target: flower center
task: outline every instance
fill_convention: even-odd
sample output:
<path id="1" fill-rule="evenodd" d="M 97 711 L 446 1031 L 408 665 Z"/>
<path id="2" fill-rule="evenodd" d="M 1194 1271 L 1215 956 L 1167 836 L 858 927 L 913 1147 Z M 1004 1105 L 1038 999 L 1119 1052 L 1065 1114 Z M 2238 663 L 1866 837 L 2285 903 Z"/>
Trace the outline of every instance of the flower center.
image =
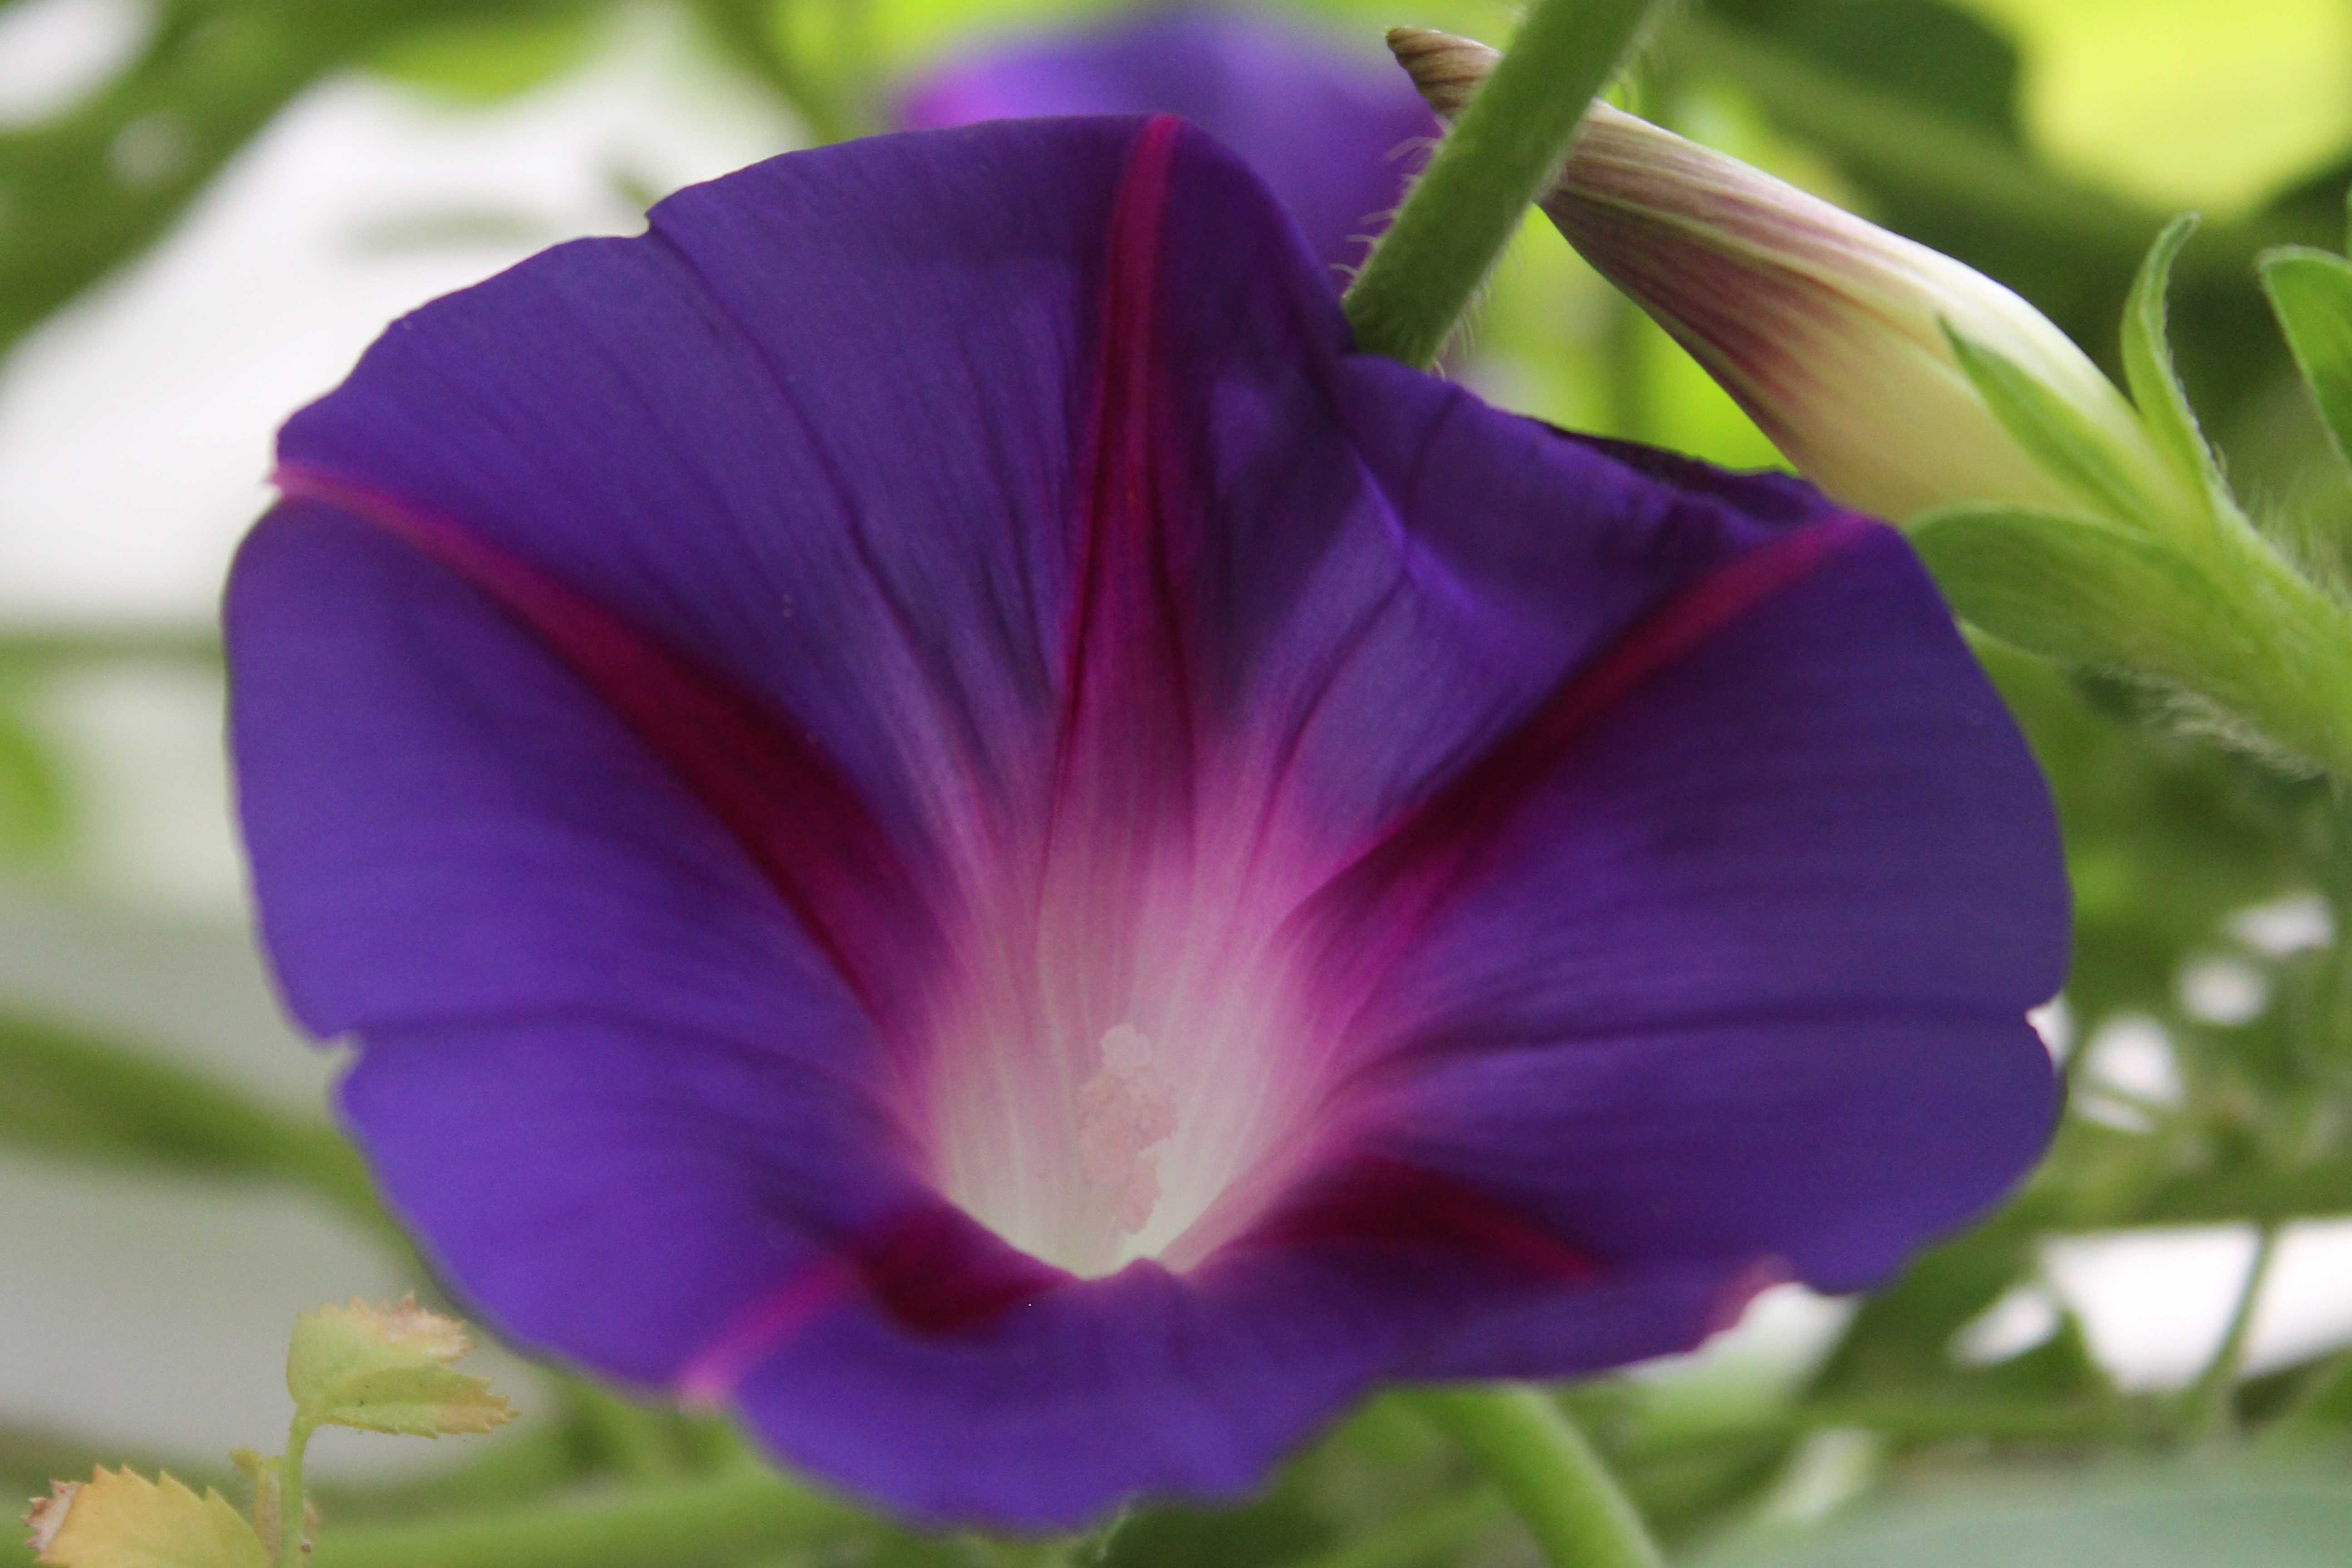
<path id="1" fill-rule="evenodd" d="M 1088 988 L 1093 966 L 1057 984 L 993 986 L 967 994 L 936 1024 L 918 1119 L 935 1190 L 1016 1248 L 1081 1277 L 1105 1277 L 1145 1258 L 1181 1272 L 1248 1220 L 1312 1142 L 1302 1121 L 1311 1079 L 1276 985 L 1254 964 L 1216 965 L 1205 975 L 1179 963 L 1147 973 L 1138 984 Z"/>
<path id="2" fill-rule="evenodd" d="M 1077 1141 L 1079 1162 L 1084 1177 L 1116 1206 L 1118 1228 L 1129 1236 L 1144 1231 L 1161 1194 L 1157 1163 L 1167 1140 L 1176 1131 L 1178 1120 L 1172 1093 L 1153 1067 L 1151 1040 L 1130 1023 L 1122 1023 L 1105 1033 L 1099 1046 L 1101 1065 L 1079 1090 Z"/>

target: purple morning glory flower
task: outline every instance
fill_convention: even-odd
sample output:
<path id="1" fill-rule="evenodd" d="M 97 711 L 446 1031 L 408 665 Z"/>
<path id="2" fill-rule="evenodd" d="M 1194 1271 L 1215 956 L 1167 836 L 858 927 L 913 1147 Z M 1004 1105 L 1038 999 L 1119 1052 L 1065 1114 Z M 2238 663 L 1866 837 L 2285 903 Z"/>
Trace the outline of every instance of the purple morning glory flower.
<path id="1" fill-rule="evenodd" d="M 1190 120 L 1241 155 L 1286 207 L 1334 282 L 1362 262 L 1371 237 L 1382 230 L 1439 131 L 1438 122 L 1407 77 L 1384 58 L 1359 57 L 1314 34 L 1244 12 L 1183 5 L 1127 15 L 1097 28 L 1013 44 L 957 60 L 900 92 L 896 119 L 906 129 L 931 129 L 1036 116 L 1167 113 Z"/>
<path id="2" fill-rule="evenodd" d="M 644 237 L 568 244 L 403 320 L 281 437 L 281 501 L 246 542 L 227 592 L 233 742 L 265 938 L 302 1023 L 360 1042 L 341 1107 L 394 1204 L 457 1286 L 516 1341 L 638 1384 L 730 1400 L 779 1455 L 921 1519 L 1068 1525 L 1135 1493 L 1227 1499 L 1377 1379 L 1564 1375 L 1693 1345 L 1769 1279 L 1860 1287 L 1990 1201 L 2036 1157 L 2053 1120 L 2053 1073 L 2021 1013 L 2059 983 L 2066 910 L 2050 811 L 2035 769 L 1905 542 L 1801 485 L 1570 437 L 1351 347 L 1328 281 L 1254 175 L 1197 132 L 1170 119 L 1006 122 L 793 153 L 668 199 Z"/>

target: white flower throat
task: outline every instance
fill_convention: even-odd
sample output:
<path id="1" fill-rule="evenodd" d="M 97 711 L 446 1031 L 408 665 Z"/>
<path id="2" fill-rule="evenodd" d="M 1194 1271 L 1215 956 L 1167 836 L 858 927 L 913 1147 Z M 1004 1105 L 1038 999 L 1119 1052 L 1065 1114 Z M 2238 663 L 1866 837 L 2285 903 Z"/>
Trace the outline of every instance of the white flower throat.
<path id="1" fill-rule="evenodd" d="M 1110 1197 L 1116 1207 L 1119 1229 L 1131 1236 L 1145 1229 L 1161 1194 L 1157 1163 L 1178 1122 L 1173 1094 L 1153 1066 L 1151 1040 L 1129 1022 L 1107 1030 L 1099 1044 L 1100 1066 L 1079 1090 L 1077 1142 L 1080 1168 L 1087 1182 Z"/>

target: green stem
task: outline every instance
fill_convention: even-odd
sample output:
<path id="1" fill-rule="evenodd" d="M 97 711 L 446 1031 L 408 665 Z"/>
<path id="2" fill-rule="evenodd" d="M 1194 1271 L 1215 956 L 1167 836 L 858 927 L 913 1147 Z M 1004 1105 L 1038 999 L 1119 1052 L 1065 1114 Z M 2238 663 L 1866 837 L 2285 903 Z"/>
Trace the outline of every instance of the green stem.
<path id="1" fill-rule="evenodd" d="M 147 663 L 187 666 L 201 669 L 217 667 L 222 657 L 219 635 L 208 626 L 141 626 L 0 629 L 0 671 L 33 671 L 116 663 Z"/>
<path id="2" fill-rule="evenodd" d="M 1663 1568 L 1664 1560 L 1643 1521 L 1601 1458 L 1557 1405 L 1537 1390 L 1520 1385 L 1488 1388 L 1452 1387 L 1420 1390 L 1404 1397 L 1454 1441 L 1511 1505 L 1555 1568 Z"/>
<path id="3" fill-rule="evenodd" d="M 2227 1329 L 2209 1363 L 2181 1397 L 2184 1428 L 2190 1436 L 2210 1436 L 2224 1432 L 2235 1424 L 2233 1403 L 2252 1322 L 2276 1252 L 2278 1227 L 2265 1223 L 2258 1231 L 2256 1248 L 2240 1289 Z"/>
<path id="4" fill-rule="evenodd" d="M 635 1480 L 675 1479 L 689 1469 L 688 1458 L 684 1450 L 682 1426 L 674 1412 L 644 1405 L 583 1379 L 567 1379 L 562 1391 L 572 1417 L 618 1475 Z"/>
<path id="5" fill-rule="evenodd" d="M 390 1521 L 493 1509 L 509 1510 L 574 1483 L 596 1458 L 587 1451 L 591 1438 L 568 1422 L 537 1422 L 525 1433 L 493 1439 L 484 1451 L 455 1468 L 412 1479 L 364 1485 L 311 1484 L 307 1489 L 342 1532 L 368 1521 Z"/>
<path id="6" fill-rule="evenodd" d="M 323 1534 L 311 1558 L 313 1568 L 637 1568 L 651 1563 L 677 1568 L 698 1563 L 740 1562 L 872 1523 L 849 1506 L 797 1488 L 768 1473 L 732 1472 L 707 1479 L 638 1487 L 598 1500 L 557 1504 L 428 1522 L 351 1528 Z"/>
<path id="7" fill-rule="evenodd" d="M 274 1177 L 307 1187 L 373 1231 L 396 1237 L 398 1233 L 379 1206 L 362 1161 L 333 1127 L 257 1103 L 239 1090 L 142 1053 L 35 1018 L 0 1015 L 0 1143 L 17 1143 L 62 1156 L 171 1167 L 213 1174 Z"/>
<path id="8" fill-rule="evenodd" d="M 298 1415 L 289 1428 L 288 1443 L 278 1468 L 279 1525 L 279 1545 L 276 1560 L 281 1568 L 297 1568 L 306 1561 L 303 1546 L 305 1518 L 302 1464 L 306 1447 L 313 1427 Z"/>
<path id="9" fill-rule="evenodd" d="M 1402 1518 L 1382 1525 L 1362 1538 L 1309 1558 L 1296 1560 L 1288 1568 L 1415 1568 L 1433 1561 L 1454 1561 L 1477 1534 L 1505 1515 L 1493 1492 L 1481 1489 L 1466 1495 L 1449 1495 Z"/>
<path id="10" fill-rule="evenodd" d="M 1591 100 L 1603 88 L 1651 9 L 1651 0 L 1539 0 L 1515 39 L 1454 123 L 1345 298 L 1345 307 L 1360 348 L 1420 368 L 1431 365 L 1535 200 L 1551 183 Z"/>

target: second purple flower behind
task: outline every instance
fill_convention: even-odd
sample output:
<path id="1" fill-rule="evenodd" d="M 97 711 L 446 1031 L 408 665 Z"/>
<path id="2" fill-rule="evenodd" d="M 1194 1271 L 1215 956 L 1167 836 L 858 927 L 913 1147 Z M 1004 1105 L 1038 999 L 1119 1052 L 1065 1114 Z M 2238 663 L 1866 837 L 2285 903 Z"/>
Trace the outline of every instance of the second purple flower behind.
<path id="1" fill-rule="evenodd" d="M 955 59 L 903 89 L 895 106 L 898 124 L 910 130 L 945 128 L 996 120 L 1080 115 L 1168 113 L 1192 121 L 1242 156 L 1297 222 L 1309 248 L 1337 285 L 1358 268 L 1433 147 L 1440 126 L 1406 76 L 1383 57 L 1349 53 L 1329 39 L 1241 11 L 1180 5 L 1118 17 L 1092 28 L 1013 42 Z"/>

